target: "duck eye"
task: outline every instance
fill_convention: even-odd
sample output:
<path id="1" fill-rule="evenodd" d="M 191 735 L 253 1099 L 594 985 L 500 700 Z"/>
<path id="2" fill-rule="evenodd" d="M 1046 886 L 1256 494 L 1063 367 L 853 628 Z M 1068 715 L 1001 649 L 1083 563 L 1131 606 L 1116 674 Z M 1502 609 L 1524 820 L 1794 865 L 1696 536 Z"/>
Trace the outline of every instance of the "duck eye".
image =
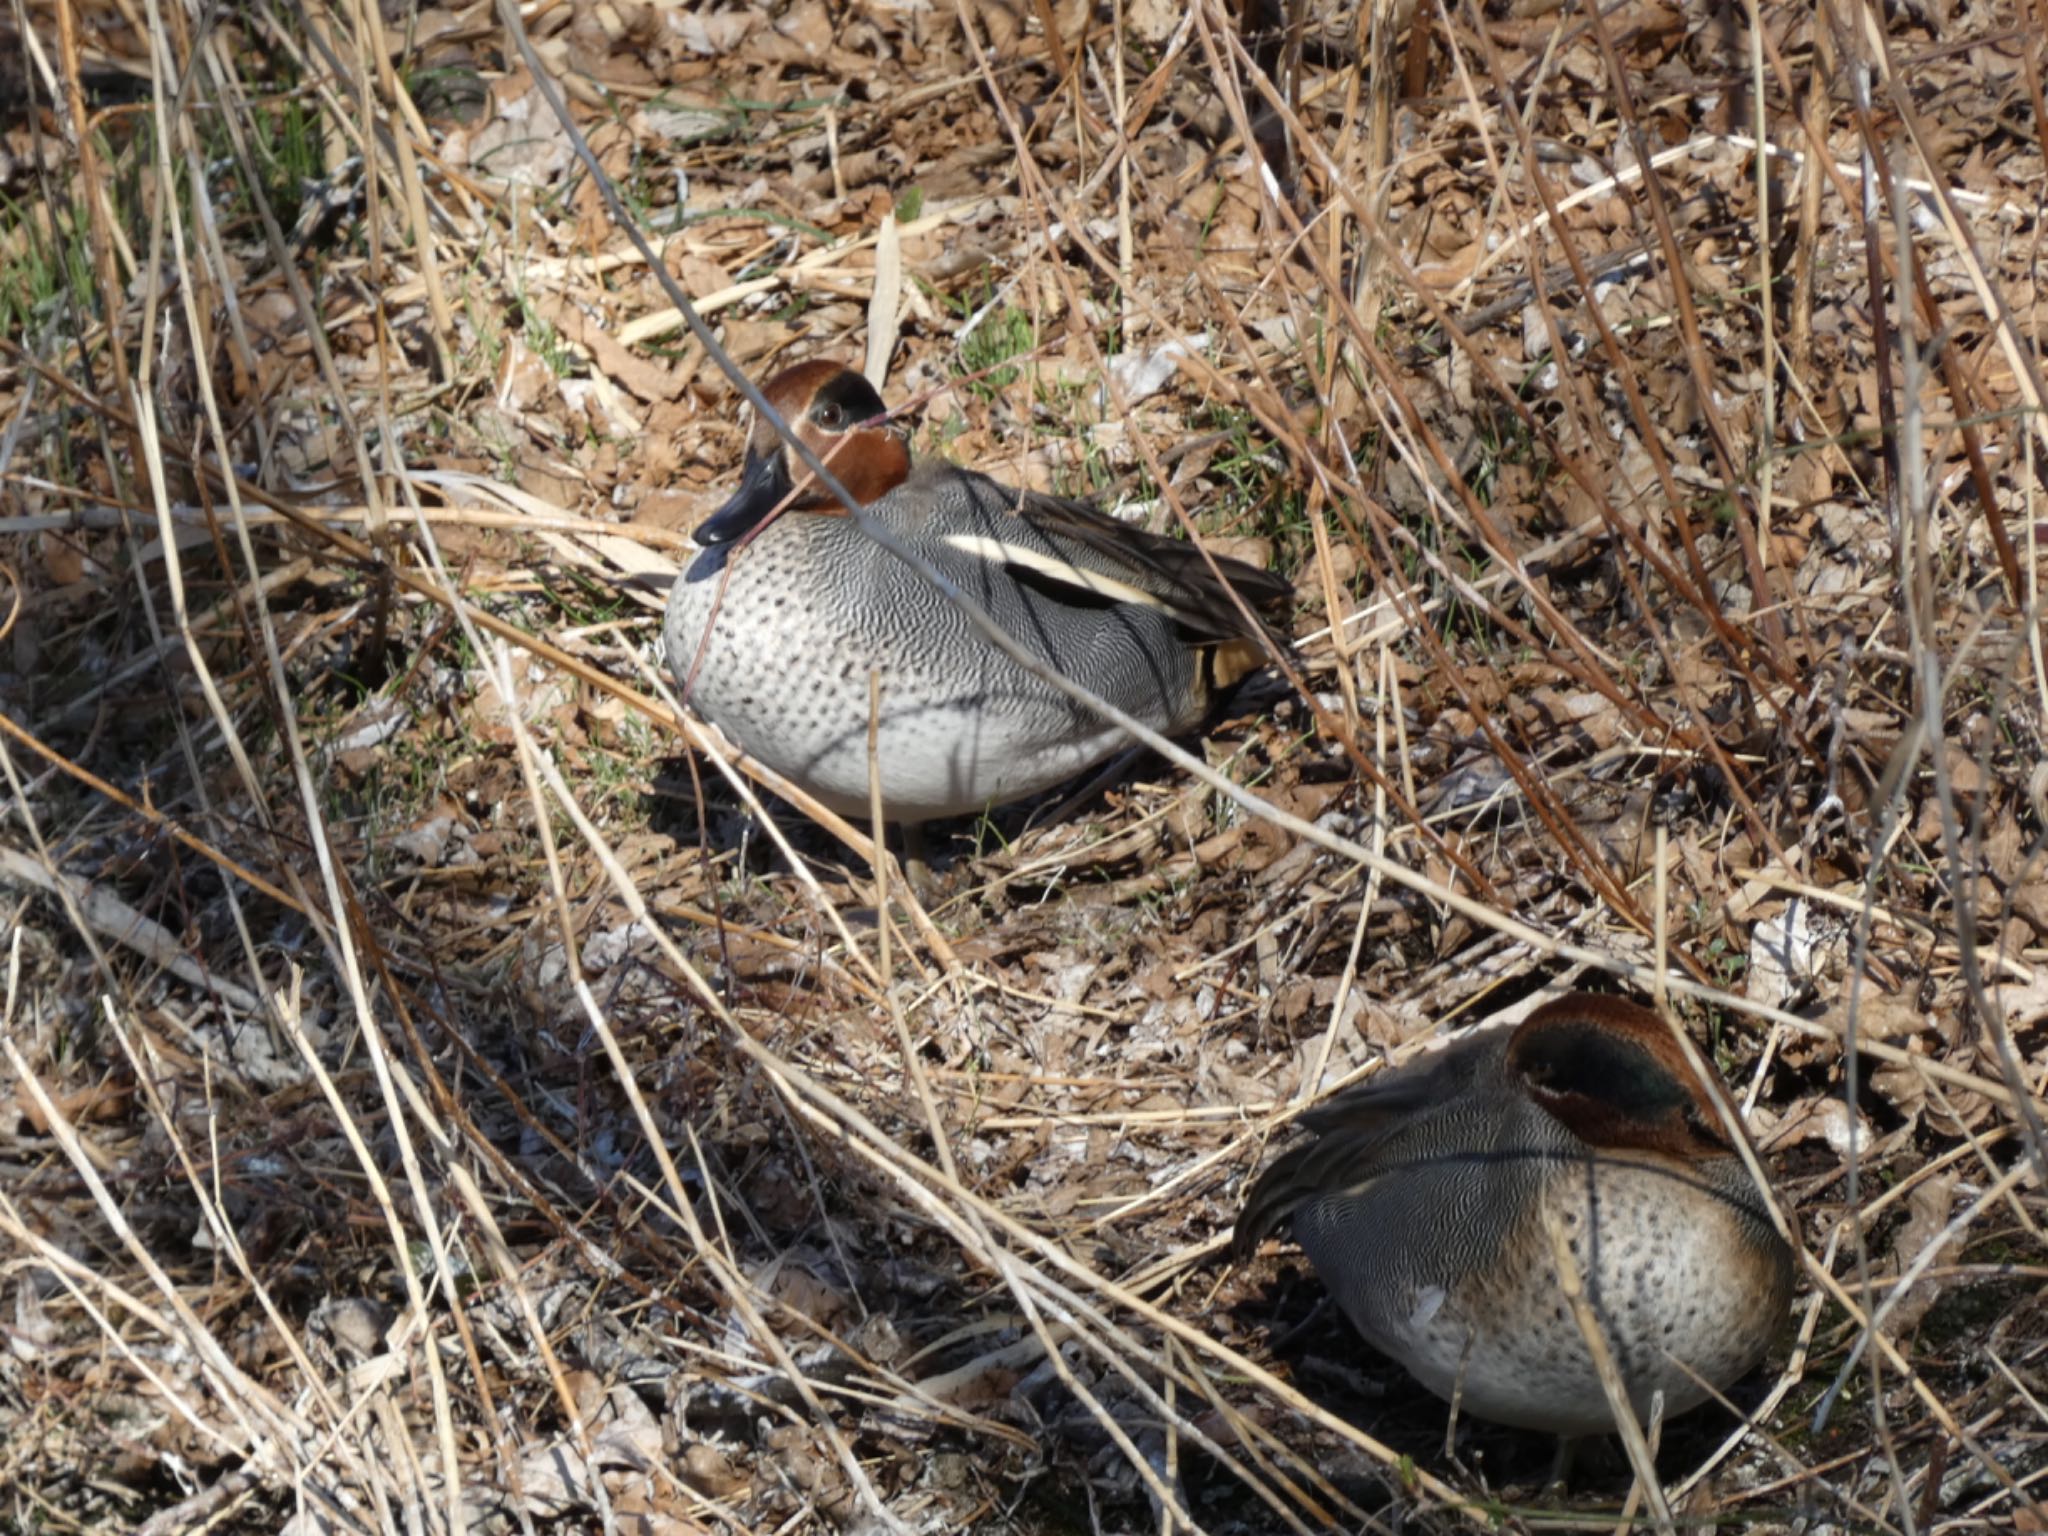
<path id="1" fill-rule="evenodd" d="M 816 406 L 812 413 L 812 419 L 822 428 L 837 430 L 843 423 L 843 410 L 836 402 L 826 401 Z"/>

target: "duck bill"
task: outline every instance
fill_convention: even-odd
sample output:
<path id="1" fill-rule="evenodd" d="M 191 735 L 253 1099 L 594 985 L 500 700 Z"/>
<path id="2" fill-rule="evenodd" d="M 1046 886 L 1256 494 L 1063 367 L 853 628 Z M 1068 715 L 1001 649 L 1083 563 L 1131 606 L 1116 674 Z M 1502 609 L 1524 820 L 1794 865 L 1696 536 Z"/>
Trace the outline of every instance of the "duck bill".
<path id="1" fill-rule="evenodd" d="M 744 537 L 768 518 L 788 497 L 792 489 L 782 453 L 761 454 L 749 448 L 745 458 L 741 481 L 733 496 L 694 531 L 697 544 L 709 548 L 728 545 Z"/>
<path id="2" fill-rule="evenodd" d="M 697 527 L 692 536 L 702 551 L 685 574 L 694 582 L 720 573 L 739 542 L 763 524 L 789 499 L 791 487 L 781 453 L 761 454 L 750 448 L 746 454 L 740 484 L 728 501 Z"/>

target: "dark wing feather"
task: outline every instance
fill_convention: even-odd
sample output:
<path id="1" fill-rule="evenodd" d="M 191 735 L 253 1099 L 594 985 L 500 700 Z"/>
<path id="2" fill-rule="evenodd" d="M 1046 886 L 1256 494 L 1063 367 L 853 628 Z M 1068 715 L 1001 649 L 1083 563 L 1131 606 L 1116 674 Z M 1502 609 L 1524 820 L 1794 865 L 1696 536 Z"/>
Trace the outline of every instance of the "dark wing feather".
<path id="1" fill-rule="evenodd" d="M 1418 1117 L 1466 1099 L 1474 1075 L 1495 1066 L 1506 1042 L 1502 1031 L 1484 1031 L 1454 1041 L 1437 1052 L 1343 1091 L 1298 1117 L 1315 1138 L 1292 1147 L 1269 1165 L 1252 1186 L 1233 1232 L 1233 1252 L 1242 1261 L 1304 1202 L 1341 1189 L 1355 1188 L 1375 1178 L 1386 1146 Z"/>
<path id="2" fill-rule="evenodd" d="M 1160 601 L 1194 640 L 1269 639 L 1285 644 L 1284 625 L 1293 600 L 1293 587 L 1286 578 L 1230 557 L 1214 556 L 1215 572 L 1195 544 L 1151 533 L 1124 523 L 1085 502 L 1034 494 L 1014 495 L 1015 513 L 1066 561 L 1139 588 Z M 1230 594 L 1233 589 L 1258 622 L 1247 626 Z"/>

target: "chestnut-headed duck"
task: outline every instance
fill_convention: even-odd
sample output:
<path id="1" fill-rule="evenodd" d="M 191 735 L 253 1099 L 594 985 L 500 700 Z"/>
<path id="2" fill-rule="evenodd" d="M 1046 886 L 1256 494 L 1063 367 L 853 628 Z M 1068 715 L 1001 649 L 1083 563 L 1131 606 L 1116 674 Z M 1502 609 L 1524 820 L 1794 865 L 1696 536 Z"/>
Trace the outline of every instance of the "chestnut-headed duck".
<path id="1" fill-rule="evenodd" d="M 663 630 L 669 666 L 690 704 L 748 753 L 838 813 L 864 819 L 869 809 L 869 671 L 879 674 L 877 759 L 884 816 L 907 827 L 1039 793 L 1099 763 L 1130 742 L 1125 732 L 1015 663 L 918 572 L 868 538 L 762 418 L 753 423 L 738 491 L 695 532 L 702 551 L 672 589 Z M 763 390 L 778 412 L 872 517 L 953 582 L 1030 655 L 1166 735 L 1193 729 L 1277 644 L 1293 590 L 1285 579 L 1226 557 L 1209 564 L 1192 544 L 1138 530 L 1084 503 L 1021 491 L 945 461 L 913 461 L 874 387 L 854 370 L 815 360 L 778 373 Z"/>

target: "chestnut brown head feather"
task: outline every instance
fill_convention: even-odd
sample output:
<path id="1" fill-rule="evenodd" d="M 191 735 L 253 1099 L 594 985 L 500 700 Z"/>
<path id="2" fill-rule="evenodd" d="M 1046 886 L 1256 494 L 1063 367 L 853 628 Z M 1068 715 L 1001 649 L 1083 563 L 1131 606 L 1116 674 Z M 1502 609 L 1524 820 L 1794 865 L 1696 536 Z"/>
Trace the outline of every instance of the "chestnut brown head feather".
<path id="1" fill-rule="evenodd" d="M 1507 1070 L 1524 1084 L 1531 1098 L 1591 1147 L 1606 1149 L 1634 1148 L 1689 1159 L 1729 1154 L 1730 1144 L 1708 1088 L 1695 1073 L 1669 1026 L 1653 1011 L 1618 998 L 1577 993 L 1537 1008 L 1517 1029 L 1508 1050 Z"/>
<path id="2" fill-rule="evenodd" d="M 840 363 L 816 358 L 785 370 L 769 381 L 763 393 L 793 431 L 824 463 L 858 504 L 869 505 L 898 486 L 910 473 L 910 456 L 901 436 L 885 424 L 886 408 L 872 385 L 860 374 Z M 765 415 L 757 415 L 749 439 L 749 456 L 782 458 L 787 479 L 795 489 L 787 504 L 793 509 L 843 513 L 839 500 L 817 482 Z"/>

